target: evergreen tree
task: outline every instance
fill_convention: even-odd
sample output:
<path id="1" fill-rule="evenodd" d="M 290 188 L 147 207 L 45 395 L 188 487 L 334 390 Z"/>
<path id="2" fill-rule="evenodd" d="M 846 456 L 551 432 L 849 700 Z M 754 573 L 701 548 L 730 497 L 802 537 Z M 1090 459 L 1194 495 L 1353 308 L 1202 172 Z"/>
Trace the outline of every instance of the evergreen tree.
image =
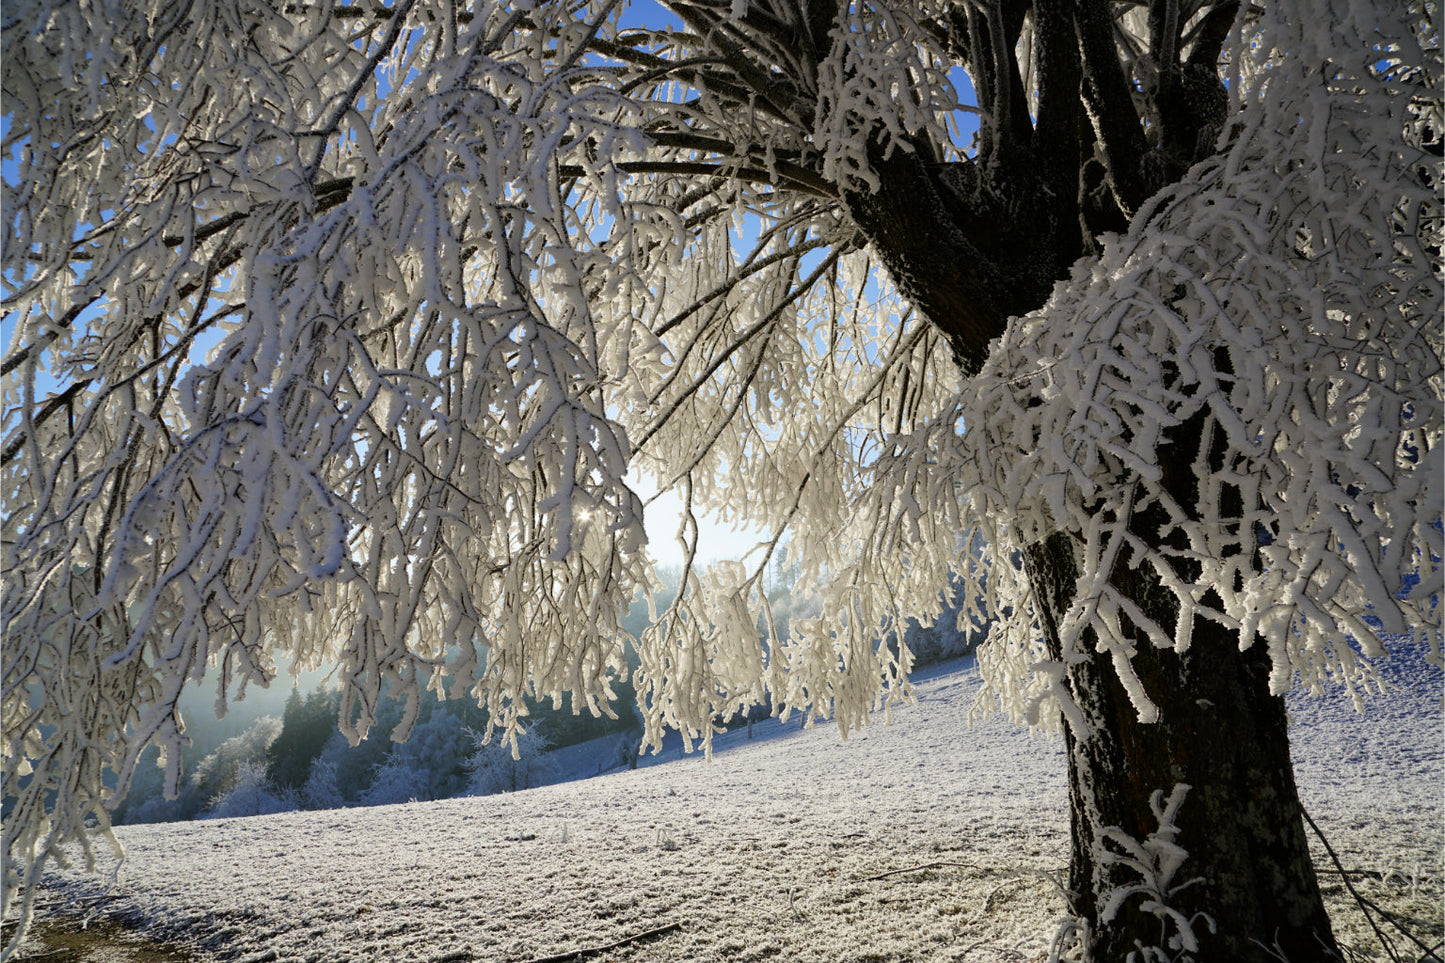
<path id="1" fill-rule="evenodd" d="M 313 761 L 319 756 L 335 729 L 337 699 L 326 690 L 319 687 L 303 698 L 298 688 L 293 688 L 283 713 L 281 732 L 267 751 L 267 776 L 273 785 L 281 789 L 299 789 L 307 780 Z"/>

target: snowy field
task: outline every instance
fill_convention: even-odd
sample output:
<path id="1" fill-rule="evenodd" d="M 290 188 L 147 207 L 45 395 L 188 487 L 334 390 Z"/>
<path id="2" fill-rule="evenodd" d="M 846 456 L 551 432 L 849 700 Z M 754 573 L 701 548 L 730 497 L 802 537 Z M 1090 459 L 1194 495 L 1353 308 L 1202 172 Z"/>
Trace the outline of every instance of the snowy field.
<path id="1" fill-rule="evenodd" d="M 120 828 L 129 855 L 116 880 L 71 872 L 50 875 L 42 913 L 120 920 L 147 933 L 195 947 L 197 958 L 227 961 L 527 961 L 581 959 L 633 963 L 664 961 L 1034 961 L 1042 959 L 1064 905 L 1056 890 L 1068 859 L 1062 745 L 997 720 L 967 724 L 978 678 L 970 663 L 955 661 L 919 681 L 919 702 L 843 742 L 831 726 L 805 730 L 772 721 L 722 736 L 714 762 L 666 753 L 661 764 L 507 795 L 395 806 Z M 1358 890 L 1393 911 L 1420 920 L 1428 944 L 1441 941 L 1442 847 L 1444 843 L 1441 675 L 1408 654 L 1388 676 L 1404 689 L 1359 717 L 1344 698 L 1292 698 L 1293 735 L 1303 802 L 1328 835 Z M 1338 932 L 1360 959 L 1386 959 L 1321 848 L 1318 857 Z M 574 957 L 569 952 L 621 941 L 607 952 Z"/>

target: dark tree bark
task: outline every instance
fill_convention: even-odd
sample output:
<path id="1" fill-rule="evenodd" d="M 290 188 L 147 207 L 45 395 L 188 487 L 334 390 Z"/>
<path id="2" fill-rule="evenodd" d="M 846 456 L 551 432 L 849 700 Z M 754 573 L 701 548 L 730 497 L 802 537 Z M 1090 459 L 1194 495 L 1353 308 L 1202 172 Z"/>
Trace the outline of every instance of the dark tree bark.
<path id="1" fill-rule="evenodd" d="M 1195 619 L 1191 648 L 1183 655 L 1142 642 L 1131 664 L 1161 715 L 1156 722 L 1142 722 L 1106 653 L 1069 666 L 1065 683 L 1087 721 L 1085 738 L 1065 729 L 1071 814 L 1071 860 L 1069 881 L 1074 913 L 1088 922 L 1091 960 L 1123 961 L 1141 945 L 1158 945 L 1177 931 L 1143 908 L 1144 894 L 1129 897 L 1111 920 L 1104 919 L 1107 897 L 1115 888 L 1141 883 L 1139 872 L 1125 865 L 1107 863 L 1102 854 L 1124 852 L 1103 833 L 1112 827 L 1141 842 L 1161 827 L 1151 802 L 1182 784 L 1189 787 L 1178 814 L 1176 843 L 1189 854 L 1165 902 L 1189 920 L 1201 943 L 1196 961 L 1319 961 L 1340 959 L 1311 861 L 1292 768 L 1283 699 L 1268 692 L 1269 657 L 1261 643 L 1240 653 L 1235 636 L 1207 620 Z M 1060 533 L 1029 550 L 1026 564 L 1038 598 L 1046 608 L 1045 628 L 1053 657 L 1062 657 L 1055 625 L 1071 601 L 1076 575 L 1072 537 Z M 1151 614 L 1162 619 L 1174 614 L 1157 582 L 1134 570 L 1114 579 Z"/>

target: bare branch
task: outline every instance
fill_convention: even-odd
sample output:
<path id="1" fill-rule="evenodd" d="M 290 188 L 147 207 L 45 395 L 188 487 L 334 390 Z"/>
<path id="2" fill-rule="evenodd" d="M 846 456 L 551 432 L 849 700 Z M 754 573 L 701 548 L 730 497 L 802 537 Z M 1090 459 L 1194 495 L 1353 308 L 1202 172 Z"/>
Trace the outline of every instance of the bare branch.
<path id="1" fill-rule="evenodd" d="M 634 943 L 651 940 L 657 937 L 680 930 L 682 926 L 681 922 L 674 922 L 624 937 L 610 943 L 572 950 L 530 960 L 527 963 L 573 963 L 594 956 L 606 953 Z"/>
<path id="2" fill-rule="evenodd" d="M 1118 205 L 1128 215 L 1132 215 L 1150 194 L 1141 169 L 1147 148 L 1139 118 L 1135 110 L 1128 80 L 1121 68 L 1115 47 L 1113 21 L 1107 0 L 1083 0 L 1078 7 L 1077 19 L 1084 74 L 1083 94 L 1106 165 L 1108 182 Z"/>

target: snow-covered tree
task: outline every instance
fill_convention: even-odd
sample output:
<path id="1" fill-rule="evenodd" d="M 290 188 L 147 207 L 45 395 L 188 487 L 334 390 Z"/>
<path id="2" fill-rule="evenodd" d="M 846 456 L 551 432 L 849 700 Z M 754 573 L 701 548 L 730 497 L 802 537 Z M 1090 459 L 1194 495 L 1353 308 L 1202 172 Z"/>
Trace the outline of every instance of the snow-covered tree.
<path id="1" fill-rule="evenodd" d="M 212 798 L 208 807 L 201 818 L 212 819 L 274 814 L 299 808 L 299 802 L 292 793 L 277 789 L 268 778 L 267 766 L 264 761 L 248 761 L 241 764 L 236 771 L 234 783 L 222 793 Z"/>
<path id="2" fill-rule="evenodd" d="M 346 800 L 339 786 L 336 762 L 323 756 L 313 760 L 306 780 L 299 791 L 299 801 L 302 809 L 330 809 L 343 808 L 346 804 Z"/>
<path id="3" fill-rule="evenodd" d="M 466 757 L 464 767 L 467 776 L 466 793 L 473 795 L 488 795 L 522 790 L 538 785 L 549 773 L 548 763 L 540 757 L 548 747 L 546 741 L 533 729 L 518 733 L 513 746 L 509 747 L 487 741 L 482 733 L 469 731 L 473 743 L 471 751 Z"/>
<path id="4" fill-rule="evenodd" d="M 27 916 L 42 865 L 71 840 L 88 847 L 148 743 L 161 745 L 178 788 L 184 686 L 213 686 L 219 710 L 276 669 L 335 665 L 345 734 L 368 733 L 383 685 L 409 696 L 404 736 L 427 686 L 479 701 L 506 742 L 529 695 L 606 712 L 630 645 L 650 742 L 669 726 L 707 747 L 717 719 L 761 701 L 854 728 L 909 692 L 902 626 L 936 616 L 951 576 L 973 593 L 972 545 L 988 546 L 979 601 L 1000 620 L 980 654 L 988 704 L 1040 725 L 1063 720 L 1074 812 L 1070 891 L 1082 953 L 1103 961 L 1173 949 L 1211 960 L 1318 959 L 1335 951 L 1301 829 L 1281 696 L 1291 685 L 1366 687 L 1380 628 L 1422 636 L 1439 660 L 1440 514 L 1440 43 L 1433 2 L 1118 0 L 405 0 L 360 4 L 211 0 L 31 0 L 5 6 L 3 535 L 5 912 Z M 631 471 L 649 472 L 683 496 L 682 543 L 692 559 L 700 506 L 771 533 L 746 561 L 683 572 L 681 592 L 637 640 L 619 625 L 633 596 L 654 586 Z M 819 612 L 765 638 L 768 558 L 784 536 Z M 1161 918 L 1190 925 L 1156 947 Z"/>
<path id="5" fill-rule="evenodd" d="M 387 805 L 428 800 L 426 773 L 419 767 L 416 758 L 405 754 L 394 753 L 387 756 L 383 763 L 374 770 L 370 784 L 360 797 L 360 803 L 365 806 Z"/>
<path id="6" fill-rule="evenodd" d="M 298 687 L 293 689 L 286 703 L 282 718 L 282 730 L 267 749 L 267 767 L 269 780 L 279 788 L 296 789 L 306 781 L 313 762 L 321 753 L 335 729 L 335 705 L 330 693 L 319 687 L 304 698 Z"/>
<path id="7" fill-rule="evenodd" d="M 227 740 L 200 761 L 190 775 L 191 788 L 204 802 L 206 809 L 205 816 L 255 815 L 290 808 L 281 803 L 267 778 L 267 751 L 281 733 L 282 720 L 265 715 L 244 733 Z"/>
<path id="8" fill-rule="evenodd" d="M 452 713 L 447 703 L 434 703 L 431 711 L 416 724 L 406 742 L 393 747 L 388 759 L 388 763 L 408 765 L 419 774 L 421 785 L 417 798 L 427 800 L 451 797 L 461 792 L 466 785 L 466 760 L 474 748 L 466 720 Z"/>

